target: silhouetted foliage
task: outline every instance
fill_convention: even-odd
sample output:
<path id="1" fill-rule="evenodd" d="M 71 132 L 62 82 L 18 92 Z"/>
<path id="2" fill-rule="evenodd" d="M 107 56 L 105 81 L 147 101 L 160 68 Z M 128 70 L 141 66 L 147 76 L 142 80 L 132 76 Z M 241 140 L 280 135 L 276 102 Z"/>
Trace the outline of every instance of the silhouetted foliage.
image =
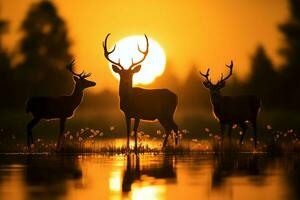
<path id="1" fill-rule="evenodd" d="M 209 99 L 209 94 L 203 85 L 203 81 L 199 74 L 199 70 L 194 66 L 192 66 L 185 81 L 182 86 L 182 88 L 180 92 L 180 101 L 182 106 L 187 108 L 191 108 L 193 109 L 197 107 L 207 108 L 209 111 L 211 106 Z"/>
<path id="2" fill-rule="evenodd" d="M 67 28 L 63 19 L 58 14 L 55 7 L 51 1 L 40 1 L 40 2 L 33 4 L 30 9 L 21 25 L 21 29 L 23 32 L 23 37 L 20 42 L 20 53 L 22 57 L 22 62 L 17 67 L 17 79 L 23 92 L 21 95 L 25 98 L 32 95 L 52 95 L 63 94 L 70 91 L 73 85 L 71 77 L 67 70 L 65 70 L 65 64 L 71 60 L 71 56 L 69 50 L 70 43 L 67 36 Z"/>
<path id="3" fill-rule="evenodd" d="M 255 53 L 252 58 L 251 63 L 251 72 L 248 79 L 246 84 L 245 85 L 245 90 L 250 93 L 259 96 L 262 100 L 264 107 L 273 107 L 275 104 L 278 93 L 277 95 L 276 91 L 278 86 L 277 79 L 277 75 L 273 68 L 273 65 L 271 61 L 266 54 L 265 50 L 262 46 L 258 46 Z"/>
<path id="4" fill-rule="evenodd" d="M 176 93 L 180 92 L 180 84 L 178 78 L 175 74 L 173 70 L 173 64 L 168 61 L 166 64 L 165 70 L 163 74 L 161 76 L 157 77 L 155 81 L 146 88 L 166 88 Z"/>
<path id="5" fill-rule="evenodd" d="M 2 45 L 2 37 L 8 30 L 8 22 L 4 20 L 0 20 L 0 73 L 1 75 L 0 84 L 2 87 L 2 93 L 7 94 L 11 94 L 13 90 L 14 92 L 13 77 L 13 70 L 11 66 L 11 57 L 8 52 Z M 1 101 L 0 107 L 3 108 L 11 105 L 11 99 L 9 98 L 1 98 L 0 103 Z"/>
<path id="6" fill-rule="evenodd" d="M 297 0 L 290 0 L 290 11 L 291 15 L 289 20 L 279 26 L 279 30 L 284 34 L 285 40 L 285 46 L 280 49 L 280 54 L 285 58 L 286 62 L 283 67 L 280 73 L 281 79 L 281 86 L 279 90 L 281 94 L 279 98 L 280 104 L 283 107 L 294 109 L 300 109 L 300 79 L 298 78 L 300 73 L 300 61 L 299 57 L 300 53 L 300 2 Z"/>

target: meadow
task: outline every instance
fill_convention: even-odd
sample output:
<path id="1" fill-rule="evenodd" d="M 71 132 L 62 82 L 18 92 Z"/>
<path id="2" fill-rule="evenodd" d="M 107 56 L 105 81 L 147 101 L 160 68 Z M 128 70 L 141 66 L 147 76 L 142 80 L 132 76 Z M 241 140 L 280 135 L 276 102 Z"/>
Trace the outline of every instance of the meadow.
<path id="1" fill-rule="evenodd" d="M 64 142 L 60 153 L 84 153 L 123 154 L 126 150 L 126 143 L 125 124 L 123 114 L 119 110 L 110 108 L 98 110 L 81 109 L 79 108 L 74 117 L 68 120 L 64 134 Z M 221 140 L 218 122 L 213 116 L 211 111 L 198 109 L 189 110 L 179 108 L 175 115 L 175 120 L 178 122 L 180 129 L 179 137 L 181 141 L 177 147 L 173 146 L 174 135 L 169 138 L 168 147 L 164 153 L 191 153 L 200 152 L 204 153 L 208 152 L 212 153 L 225 151 L 238 152 L 254 152 L 253 143 L 252 130 L 251 126 L 249 127 L 243 143 L 240 147 L 237 143 L 241 129 L 235 125 L 233 127 L 233 144 L 230 148 L 226 140 L 227 135 L 225 132 L 225 145 L 221 145 Z M 33 130 L 33 134 L 35 142 L 30 151 L 26 145 L 27 138 L 26 131 L 26 125 L 30 120 L 30 116 L 21 111 L 2 111 L 1 115 L 0 144 L 0 151 L 3 153 L 52 153 L 56 152 L 56 142 L 58 135 L 59 122 L 55 120 L 49 121 L 41 121 Z M 258 145 L 257 152 L 280 153 L 286 153 L 299 152 L 300 150 L 298 115 L 287 112 L 280 111 L 274 112 L 261 111 L 258 120 Z M 162 142 L 165 136 L 163 128 L 156 122 L 142 122 L 138 132 L 139 150 L 142 153 L 161 153 Z"/>

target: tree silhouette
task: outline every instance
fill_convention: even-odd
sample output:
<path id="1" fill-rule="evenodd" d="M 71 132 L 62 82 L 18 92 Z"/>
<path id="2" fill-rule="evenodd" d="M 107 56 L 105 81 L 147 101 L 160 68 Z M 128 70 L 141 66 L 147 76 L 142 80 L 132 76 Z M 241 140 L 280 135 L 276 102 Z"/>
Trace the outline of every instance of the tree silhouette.
<path id="1" fill-rule="evenodd" d="M 277 89 L 278 85 L 277 84 L 277 75 L 273 68 L 273 65 L 271 61 L 266 54 L 265 50 L 262 45 L 258 46 L 254 55 L 252 58 L 251 63 L 251 73 L 246 84 L 245 85 L 247 91 L 253 94 L 255 94 L 261 98 L 265 107 L 270 107 L 274 106 L 274 101 L 276 101 L 277 92 L 276 94 L 275 92 Z"/>
<path id="2" fill-rule="evenodd" d="M 199 74 L 199 70 L 194 66 L 192 66 L 185 81 L 182 86 L 182 88 L 180 94 L 181 94 L 181 98 L 182 106 L 189 108 L 201 107 L 202 108 L 210 109 L 209 93 L 207 91 L 204 87 L 202 81 L 203 83 L 203 81 Z"/>
<path id="3" fill-rule="evenodd" d="M 279 25 L 279 30 L 284 34 L 285 40 L 285 46 L 280 49 L 280 54 L 285 58 L 286 62 L 281 72 L 280 72 L 282 77 L 281 82 L 281 86 L 280 90 L 282 94 L 281 97 L 281 105 L 292 109 L 296 109 L 294 108 L 300 109 L 300 80 L 298 77 L 300 73 L 300 61 L 299 57 L 300 53 L 300 4 L 299 0 L 289 0 L 290 4 L 290 9 L 291 15 L 289 20 L 283 24 Z"/>
<path id="4" fill-rule="evenodd" d="M 13 76 L 13 71 L 11 67 L 11 57 L 6 49 L 3 47 L 2 42 L 2 36 L 6 33 L 8 32 L 8 22 L 0 19 L 0 73 L 1 75 L 0 84 L 2 87 L 2 93 L 5 94 L 12 94 L 12 91 L 14 91 Z M 12 98 L 9 98 L 1 97 L 0 102 L 0 107 L 4 108 L 12 105 Z"/>
<path id="5" fill-rule="evenodd" d="M 20 53 L 24 59 L 17 67 L 17 78 L 21 84 L 20 87 L 25 92 L 24 96 L 37 95 L 55 95 L 65 93 L 71 90 L 73 83 L 70 75 L 65 68 L 65 64 L 70 61 L 71 57 L 69 52 L 70 42 L 67 36 L 67 28 L 63 19 L 58 14 L 55 7 L 51 1 L 42 1 L 33 4 L 30 9 L 21 25 L 21 29 L 23 32 L 23 37 L 20 42 Z"/>
<path id="6" fill-rule="evenodd" d="M 163 74 L 155 79 L 155 81 L 148 86 L 146 86 L 144 87 L 151 88 L 167 88 L 176 93 L 181 92 L 179 91 L 180 85 L 178 78 L 175 74 L 173 69 L 173 65 L 172 63 L 168 61 L 166 64 L 165 70 Z"/>

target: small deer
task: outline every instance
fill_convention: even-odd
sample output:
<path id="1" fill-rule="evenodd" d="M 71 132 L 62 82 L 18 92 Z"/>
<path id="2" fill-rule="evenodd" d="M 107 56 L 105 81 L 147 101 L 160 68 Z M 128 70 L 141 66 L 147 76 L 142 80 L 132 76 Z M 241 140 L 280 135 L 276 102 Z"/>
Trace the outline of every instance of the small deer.
<path id="1" fill-rule="evenodd" d="M 226 65 L 230 70 L 228 75 L 224 79 L 222 73 L 221 79 L 214 85 L 209 78 L 209 73 L 210 69 L 208 67 L 206 74 L 200 73 L 205 79 L 204 83 L 203 81 L 204 86 L 210 90 L 210 99 L 213 107 L 213 111 L 215 116 L 218 120 L 220 124 L 222 141 L 223 141 L 223 137 L 225 126 L 229 124 L 228 136 L 229 134 L 229 140 L 231 144 L 231 133 L 233 124 L 238 124 L 242 128 L 242 132 L 241 137 L 239 143 L 241 144 L 244 136 L 247 129 L 247 121 L 250 121 L 252 124 L 254 132 L 254 143 L 255 149 L 257 144 L 257 134 L 256 121 L 259 110 L 260 110 L 261 102 L 259 98 L 255 96 L 251 95 L 229 96 L 221 96 L 220 90 L 225 86 L 225 82 L 232 74 L 233 64 L 232 60 L 230 65 Z"/>
<path id="2" fill-rule="evenodd" d="M 112 68 L 114 72 L 119 74 L 120 78 L 119 86 L 120 108 L 124 113 L 126 122 L 127 130 L 127 150 L 129 150 L 129 140 L 131 123 L 131 119 L 134 118 L 135 120 L 134 125 L 135 147 L 135 153 L 137 153 L 137 131 L 140 120 L 158 120 L 164 128 L 166 132 L 166 136 L 163 143 L 163 148 L 167 147 L 166 146 L 169 134 L 173 131 L 177 134 L 178 129 L 176 124 L 173 119 L 174 112 L 177 106 L 177 95 L 169 90 L 167 89 L 144 89 L 132 86 L 132 79 L 134 74 L 139 72 L 141 68 L 141 64 L 145 59 L 148 53 L 149 48 L 149 44 L 147 36 L 145 34 L 146 44 L 146 50 L 142 51 L 138 44 L 138 51 L 143 54 L 143 58 L 136 62 L 134 62 L 132 58 L 132 63 L 130 67 L 126 69 L 120 64 L 120 60 L 116 62 L 110 59 L 109 55 L 115 51 L 116 45 L 114 47 L 111 52 L 107 50 L 107 40 L 110 34 L 108 34 L 105 39 L 103 43 L 104 53 L 105 58 L 112 64 Z M 175 144 L 177 144 L 177 136 L 176 134 L 175 140 Z"/>
<path id="3" fill-rule="evenodd" d="M 96 85 L 96 83 L 85 79 L 91 75 L 91 73 L 86 74 L 84 71 L 82 73 L 78 74 L 73 71 L 74 59 L 72 62 L 66 65 L 66 67 L 73 75 L 75 83 L 75 87 L 72 94 L 69 96 L 47 97 L 31 97 L 28 101 L 26 107 L 26 113 L 32 113 L 33 119 L 28 123 L 27 128 L 27 139 L 28 147 L 34 142 L 32 134 L 32 128 L 42 119 L 50 120 L 51 119 L 60 119 L 60 130 L 57 145 L 57 147 L 59 150 L 61 142 L 62 134 L 64 130 L 65 124 L 66 119 L 72 117 L 76 108 L 78 107 L 82 100 L 83 96 L 83 91 L 85 88 L 92 87 Z"/>

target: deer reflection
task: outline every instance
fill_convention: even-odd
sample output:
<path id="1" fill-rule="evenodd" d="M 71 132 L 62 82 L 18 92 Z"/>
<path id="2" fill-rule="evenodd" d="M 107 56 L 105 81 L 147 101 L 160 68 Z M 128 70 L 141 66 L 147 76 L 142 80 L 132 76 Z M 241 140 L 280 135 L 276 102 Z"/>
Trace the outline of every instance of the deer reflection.
<path id="1" fill-rule="evenodd" d="M 231 155 L 225 154 L 227 155 L 220 155 L 215 157 L 214 163 L 214 167 L 212 177 L 212 188 L 220 188 L 228 178 L 232 177 L 251 176 L 251 177 L 256 176 L 257 178 L 250 180 L 255 184 L 261 184 L 264 180 L 265 174 L 264 174 L 266 167 L 267 163 L 267 159 L 265 157 L 254 155 Z"/>
<path id="2" fill-rule="evenodd" d="M 73 180 L 77 180 L 81 179 L 82 175 L 82 171 L 79 166 L 76 157 L 52 157 L 45 158 L 34 156 L 29 156 L 25 162 L 26 164 L 26 169 L 24 170 L 24 174 L 25 180 L 27 185 L 38 188 L 33 191 L 29 191 L 29 199 L 42 199 L 46 196 L 50 199 L 57 199 L 62 197 L 67 194 L 68 189 L 68 181 Z"/>
<path id="3" fill-rule="evenodd" d="M 127 192 L 131 191 L 131 187 L 134 182 L 139 181 L 143 181 L 141 177 L 149 177 L 157 179 L 164 179 L 168 182 L 175 182 L 176 180 L 175 160 L 175 156 L 164 156 L 163 160 L 151 163 L 151 161 L 149 160 L 144 160 L 141 165 L 140 161 L 140 157 L 139 156 L 135 156 L 127 155 L 127 159 L 126 168 L 123 175 L 122 187 L 122 191 L 126 193 Z"/>

